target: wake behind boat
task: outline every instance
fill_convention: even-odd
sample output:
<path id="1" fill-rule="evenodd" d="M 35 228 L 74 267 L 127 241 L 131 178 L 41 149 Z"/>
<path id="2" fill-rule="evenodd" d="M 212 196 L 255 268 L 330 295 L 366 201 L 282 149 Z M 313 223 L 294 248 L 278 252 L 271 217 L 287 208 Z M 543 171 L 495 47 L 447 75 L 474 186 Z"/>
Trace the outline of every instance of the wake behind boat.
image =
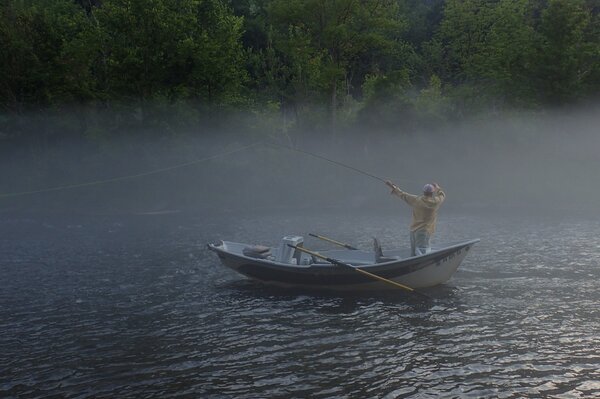
<path id="1" fill-rule="evenodd" d="M 418 256 L 410 256 L 410 248 L 381 251 L 376 244 L 373 251 L 341 249 L 337 250 L 319 251 L 319 258 L 302 251 L 303 236 L 288 236 L 283 238 L 279 247 L 271 247 L 226 241 L 215 244 L 208 244 L 208 248 L 217 254 L 223 264 L 239 273 L 248 277 L 265 283 L 278 285 L 341 290 L 365 290 L 391 288 L 388 284 L 374 279 L 352 268 L 357 268 L 388 280 L 414 288 L 432 287 L 444 283 L 450 279 L 472 247 L 479 239 L 449 244 L 442 247 L 432 248 L 431 252 Z M 323 261 L 321 257 L 333 259 L 353 267 L 342 267 L 331 262 Z"/>

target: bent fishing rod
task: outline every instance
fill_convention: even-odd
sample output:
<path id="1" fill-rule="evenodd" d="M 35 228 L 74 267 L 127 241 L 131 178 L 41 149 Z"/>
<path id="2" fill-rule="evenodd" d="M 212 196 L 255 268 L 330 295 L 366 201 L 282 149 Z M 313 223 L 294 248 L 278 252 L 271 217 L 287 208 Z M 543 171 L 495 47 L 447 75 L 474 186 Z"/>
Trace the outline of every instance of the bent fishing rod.
<path id="1" fill-rule="evenodd" d="M 388 182 L 384 179 L 370 173 L 352 166 L 345 164 L 341 162 L 330 159 L 323 156 L 306 151 L 293 146 L 290 146 L 282 144 L 270 142 L 265 142 L 265 144 L 279 147 L 305 154 L 337 165 L 354 171 L 362 174 L 382 182 L 384 183 Z"/>

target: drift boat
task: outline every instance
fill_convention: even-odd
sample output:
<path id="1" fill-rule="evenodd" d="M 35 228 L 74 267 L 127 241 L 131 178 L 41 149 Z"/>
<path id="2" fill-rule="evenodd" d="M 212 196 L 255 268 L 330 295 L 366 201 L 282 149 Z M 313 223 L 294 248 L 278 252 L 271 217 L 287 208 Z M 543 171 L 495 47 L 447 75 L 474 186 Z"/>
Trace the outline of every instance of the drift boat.
<path id="1" fill-rule="evenodd" d="M 351 269 L 357 268 L 389 280 L 414 288 L 432 287 L 447 282 L 456 271 L 462 261 L 478 239 L 449 244 L 442 247 L 432 248 L 431 252 L 418 256 L 410 256 L 410 248 L 382 251 L 376 240 L 373 251 L 340 249 L 336 250 L 319 251 L 319 255 L 344 263 L 353 267 L 343 267 L 310 255 L 296 248 L 303 246 L 303 236 L 288 236 L 283 238 L 279 247 L 271 247 L 226 241 L 215 244 L 208 244 L 208 249 L 215 252 L 224 265 L 245 276 L 266 283 L 275 285 L 344 290 L 389 289 L 389 285 Z"/>

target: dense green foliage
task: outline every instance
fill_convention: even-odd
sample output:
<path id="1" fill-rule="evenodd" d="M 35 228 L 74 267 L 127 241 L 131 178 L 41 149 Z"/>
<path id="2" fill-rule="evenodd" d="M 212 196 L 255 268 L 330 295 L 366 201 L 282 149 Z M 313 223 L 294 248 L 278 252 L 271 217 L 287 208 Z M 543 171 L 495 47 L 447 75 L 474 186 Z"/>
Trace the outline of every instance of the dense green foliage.
<path id="1" fill-rule="evenodd" d="M 18 121 L 31 110 L 55 116 L 75 105 L 79 111 L 77 120 L 64 128 L 82 136 L 96 138 L 127 130 L 157 127 L 168 132 L 181 127 L 194 128 L 226 121 L 233 110 L 254 116 L 254 127 L 276 131 L 341 132 L 352 126 L 404 132 L 445 123 L 451 120 L 479 113 L 568 105 L 592 99 L 600 92 L 600 0 L 150 0 L 7 0 L 0 3 L 0 138 L 32 135 Z"/>

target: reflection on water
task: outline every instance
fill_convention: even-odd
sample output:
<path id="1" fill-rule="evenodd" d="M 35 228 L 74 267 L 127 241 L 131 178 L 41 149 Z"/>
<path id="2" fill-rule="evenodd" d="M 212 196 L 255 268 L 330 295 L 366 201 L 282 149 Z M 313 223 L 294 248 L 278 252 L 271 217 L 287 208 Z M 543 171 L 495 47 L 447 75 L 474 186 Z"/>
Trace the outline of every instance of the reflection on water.
<path id="1" fill-rule="evenodd" d="M 370 249 L 372 235 L 379 237 L 385 249 L 406 242 L 406 220 L 374 215 L 284 216 L 265 216 L 240 219 L 171 214 L 164 215 L 114 216 L 2 216 L 0 223 L 0 354 L 0 397 L 170 397 L 393 398 L 406 397 L 509 398 L 532 397 L 583 398 L 600 396 L 600 321 L 599 299 L 600 221 L 471 216 L 443 214 L 436 237 L 436 242 L 482 238 L 447 285 L 426 290 L 435 300 L 428 302 L 400 291 L 352 294 L 276 288 L 249 281 L 224 268 L 203 245 L 221 239 L 276 245 L 282 235 L 317 232 Z M 327 249 L 327 244 L 306 238 L 306 247 Z"/>

